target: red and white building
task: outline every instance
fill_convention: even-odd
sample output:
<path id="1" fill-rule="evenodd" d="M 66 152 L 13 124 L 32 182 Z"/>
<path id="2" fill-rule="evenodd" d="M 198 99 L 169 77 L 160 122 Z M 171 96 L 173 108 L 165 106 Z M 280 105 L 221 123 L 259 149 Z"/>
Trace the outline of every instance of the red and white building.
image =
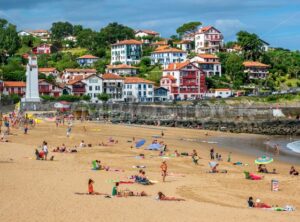
<path id="1" fill-rule="evenodd" d="M 42 44 L 40 45 L 32 48 L 32 52 L 35 54 L 51 54 L 51 45 L 49 44 Z"/>
<path id="2" fill-rule="evenodd" d="M 248 76 L 248 79 L 265 79 L 269 73 L 269 71 L 268 70 L 270 66 L 269 65 L 254 61 L 245 61 L 244 63 L 243 61 L 244 70 L 245 74 L 246 72 Z"/>
<path id="3" fill-rule="evenodd" d="M 38 87 L 40 96 L 41 95 L 47 95 L 55 97 L 58 97 L 62 95 L 63 93 L 63 88 L 58 85 L 45 81 L 47 80 L 41 79 L 39 81 Z"/>
<path id="4" fill-rule="evenodd" d="M 18 81 L 3 81 L 2 86 L 2 94 L 5 95 L 9 95 L 16 94 L 20 96 L 23 96 L 25 94 L 26 90 L 26 82 Z"/>
<path id="5" fill-rule="evenodd" d="M 51 67 L 49 68 L 38 68 L 38 73 L 41 73 L 47 75 L 45 76 L 49 76 L 51 75 L 55 77 L 57 77 L 59 74 L 58 70 L 55 68 Z"/>
<path id="6" fill-rule="evenodd" d="M 193 62 L 205 72 L 207 77 L 213 76 L 216 75 L 220 76 L 222 75 L 221 70 L 221 64 L 218 57 L 216 55 L 210 54 L 199 54 L 190 60 Z"/>
<path id="7" fill-rule="evenodd" d="M 134 66 L 124 64 L 120 64 L 118 65 L 108 65 L 106 71 L 108 73 L 112 73 L 117 74 L 123 76 L 133 76 L 137 75 L 137 70 L 138 68 Z"/>
<path id="8" fill-rule="evenodd" d="M 213 53 L 217 53 L 223 45 L 223 36 L 220 31 L 215 28 L 211 26 L 207 26 L 207 27 L 200 28 L 198 32 L 195 35 L 195 49 L 196 53 L 209 53 L 209 54 Z"/>
<path id="9" fill-rule="evenodd" d="M 160 86 L 165 88 L 169 90 L 170 94 L 170 99 L 178 99 L 182 100 L 202 98 L 206 91 L 205 73 L 198 67 L 194 64 L 188 61 L 181 63 L 175 63 L 169 64 L 169 66 L 163 71 L 163 75 L 160 81 Z"/>

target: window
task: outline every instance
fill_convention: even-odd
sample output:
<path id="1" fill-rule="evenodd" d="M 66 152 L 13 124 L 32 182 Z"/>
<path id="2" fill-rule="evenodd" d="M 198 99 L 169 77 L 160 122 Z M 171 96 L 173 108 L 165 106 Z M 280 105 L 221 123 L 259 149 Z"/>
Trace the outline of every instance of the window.
<path id="1" fill-rule="evenodd" d="M 149 83 L 148 88 L 152 88 L 152 84 L 151 86 Z"/>
<path id="2" fill-rule="evenodd" d="M 90 78 L 89 81 L 89 83 L 98 83 L 98 79 L 96 78 Z"/>
<path id="3" fill-rule="evenodd" d="M 95 86 L 95 90 L 98 91 L 100 91 L 100 86 Z"/>
<path id="4" fill-rule="evenodd" d="M 93 87 L 91 86 L 89 86 L 89 91 L 92 91 L 93 89 Z"/>

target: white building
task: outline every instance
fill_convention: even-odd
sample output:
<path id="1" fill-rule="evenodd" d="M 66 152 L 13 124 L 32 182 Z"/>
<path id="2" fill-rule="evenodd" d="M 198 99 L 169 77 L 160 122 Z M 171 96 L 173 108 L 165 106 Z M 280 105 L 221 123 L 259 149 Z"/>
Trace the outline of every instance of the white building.
<path id="1" fill-rule="evenodd" d="M 136 30 L 135 33 L 135 37 L 139 37 L 141 38 L 149 36 L 158 37 L 161 35 L 157 32 L 150 30 Z"/>
<path id="2" fill-rule="evenodd" d="M 153 102 L 154 94 L 154 82 L 141 78 L 135 77 L 126 77 L 124 83 L 123 94 L 123 98 L 125 102 Z"/>
<path id="3" fill-rule="evenodd" d="M 133 39 L 131 40 L 126 40 L 118 42 L 114 44 L 112 44 L 111 49 L 111 64 L 113 65 L 117 63 L 120 63 L 130 65 L 139 63 L 142 55 L 142 42 Z"/>
<path id="4" fill-rule="evenodd" d="M 57 81 L 60 82 L 65 82 L 65 83 L 71 80 L 74 80 L 78 76 L 82 76 L 82 78 L 86 78 L 85 77 L 90 75 L 95 74 L 97 73 L 96 69 L 75 69 L 71 68 L 73 69 L 65 69 L 62 74 L 60 78 L 57 78 Z"/>
<path id="5" fill-rule="evenodd" d="M 59 73 L 57 69 L 53 67 L 48 67 L 50 68 L 38 68 L 38 72 L 47 75 L 45 76 L 49 76 L 51 75 L 55 77 L 56 77 L 60 74 Z"/>
<path id="6" fill-rule="evenodd" d="M 269 50 L 270 46 L 270 44 L 265 41 L 261 39 L 260 40 L 262 44 L 262 47 L 261 47 L 264 52 L 270 51 Z"/>
<path id="7" fill-rule="evenodd" d="M 177 48 L 179 48 L 184 51 L 188 52 L 192 50 L 193 50 L 192 45 L 192 41 L 188 40 L 183 40 L 181 41 L 173 43 L 175 44 Z"/>
<path id="8" fill-rule="evenodd" d="M 72 35 L 64 37 L 64 41 L 78 42 L 77 41 L 77 40 L 76 36 L 73 36 Z"/>
<path id="9" fill-rule="evenodd" d="M 24 36 L 28 36 L 31 35 L 29 32 L 25 31 L 21 31 L 17 33 L 19 34 L 18 35 L 22 37 Z"/>
<path id="10" fill-rule="evenodd" d="M 108 65 L 106 71 L 108 73 L 112 73 L 117 74 L 123 76 L 135 76 L 137 74 L 137 70 L 138 68 L 136 67 L 124 64 L 120 64 L 118 65 Z"/>
<path id="11" fill-rule="evenodd" d="M 221 64 L 218 57 L 216 55 L 210 54 L 199 54 L 190 60 L 193 62 L 206 73 L 207 78 L 208 77 L 216 75 L 220 76 L 222 75 L 221 70 Z"/>
<path id="12" fill-rule="evenodd" d="M 77 63 L 81 66 L 91 66 L 96 62 L 100 59 L 99 58 L 95 56 L 91 55 L 84 55 L 80 57 L 79 57 L 76 59 Z"/>
<path id="13" fill-rule="evenodd" d="M 268 77 L 269 71 L 268 71 L 270 67 L 269 65 L 261 63 L 262 62 L 250 61 L 247 61 L 243 62 L 244 69 L 244 73 L 246 73 L 249 80 L 250 79 L 264 79 Z"/>
<path id="14" fill-rule="evenodd" d="M 43 41 L 48 41 L 50 38 L 50 32 L 48 30 L 38 29 L 40 30 L 35 30 L 29 31 L 30 34 L 35 37 L 39 38 Z"/>
<path id="15" fill-rule="evenodd" d="M 207 26 L 207 27 L 200 28 L 200 29 L 195 35 L 195 49 L 196 53 L 214 53 L 219 52 L 220 49 L 223 45 L 223 37 L 220 31 L 215 28 L 211 26 Z"/>
<path id="16" fill-rule="evenodd" d="M 164 49 L 158 49 L 151 53 L 151 63 L 152 65 L 156 64 L 160 64 L 164 67 L 162 68 L 167 68 L 170 63 L 179 63 L 185 61 L 187 57 L 187 52 L 184 51 L 179 49 L 167 47 L 162 48 Z"/>
<path id="17" fill-rule="evenodd" d="M 207 97 L 218 98 L 227 98 L 232 96 L 233 95 L 233 91 L 231 89 L 227 88 L 221 88 L 217 89 L 213 89 L 209 91 L 206 95 Z"/>
<path id="18" fill-rule="evenodd" d="M 120 77 L 119 75 L 110 73 L 106 73 L 101 76 L 103 80 L 103 92 L 109 95 L 110 99 L 110 101 L 116 102 L 117 101 L 123 101 L 123 92 L 124 82 L 124 78 Z"/>

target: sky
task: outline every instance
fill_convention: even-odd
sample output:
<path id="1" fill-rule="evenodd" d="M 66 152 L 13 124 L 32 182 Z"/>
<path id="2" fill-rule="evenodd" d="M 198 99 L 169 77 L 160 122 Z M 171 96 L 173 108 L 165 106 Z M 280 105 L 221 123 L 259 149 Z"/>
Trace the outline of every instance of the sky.
<path id="1" fill-rule="evenodd" d="M 225 42 L 235 40 L 235 34 L 242 29 L 252 33 L 256 33 L 262 39 L 270 43 L 272 47 L 278 47 L 287 48 L 293 50 L 300 50 L 300 0 L 0 0 L 0 18 L 4 18 L 16 25 L 18 30 L 45 29 L 50 29 L 52 23 L 59 21 L 68 21 L 74 24 L 79 24 L 97 31 L 111 22 L 117 22 L 126 25 L 135 29 L 149 29 L 160 32 L 162 37 L 168 37 L 173 34 L 176 34 L 176 29 L 184 23 L 192 21 L 200 21 L 205 26 L 210 25 L 214 26 L 223 33 Z"/>

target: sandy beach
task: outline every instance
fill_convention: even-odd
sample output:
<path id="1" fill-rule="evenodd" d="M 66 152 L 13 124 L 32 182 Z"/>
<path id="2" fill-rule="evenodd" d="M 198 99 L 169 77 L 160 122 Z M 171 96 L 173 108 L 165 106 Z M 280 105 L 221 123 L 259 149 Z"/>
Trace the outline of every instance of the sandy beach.
<path id="1" fill-rule="evenodd" d="M 289 171 L 291 164 L 279 161 L 275 156 L 274 162 L 267 166 L 269 170 L 276 168 L 279 175 L 265 174 L 263 180 L 258 181 L 246 180 L 243 171 L 257 172 L 257 167 L 254 163 L 255 155 L 247 155 L 234 149 L 232 156 L 232 162 L 238 161 L 249 164 L 248 166 L 236 166 L 231 163 L 227 163 L 227 156 L 231 147 L 224 147 L 220 144 L 208 143 L 199 141 L 214 141 L 214 138 L 223 137 L 253 138 L 253 140 L 263 139 L 262 136 L 241 134 L 237 135 L 220 132 L 208 132 L 209 136 L 204 135 L 208 131 L 186 129 L 137 126 L 114 125 L 102 123 L 75 122 L 69 139 L 66 135 L 67 125 L 56 127 L 54 122 L 43 122 L 29 130 L 28 135 L 24 135 L 22 129 L 12 129 L 12 134 L 9 138 L 10 143 L 0 143 L 0 221 L 46 221 L 186 221 L 204 221 L 208 222 L 219 221 L 266 221 L 298 222 L 300 217 L 300 177 L 290 176 Z M 146 177 L 159 182 L 153 185 L 145 186 L 137 184 L 120 185 L 120 189 L 129 189 L 135 191 L 144 191 L 151 196 L 145 197 L 126 197 L 106 198 L 102 196 L 88 195 L 77 195 L 76 192 L 87 193 L 87 182 L 90 177 L 95 181 L 94 189 L 99 192 L 111 194 L 113 184 L 109 180 L 126 180 L 130 176 L 136 174 L 138 170 L 131 167 L 135 165 L 145 165 Z M 168 176 L 163 184 L 160 172 L 160 165 L 163 158 L 158 157 L 158 152 L 144 150 L 153 140 L 152 136 L 161 134 L 161 129 L 165 132 L 164 138 L 158 138 L 167 144 L 171 154 L 175 151 L 191 153 L 195 148 L 201 158 L 198 165 L 193 164 L 191 157 L 177 157 L 166 159 L 170 172 L 181 176 Z M 43 140 L 47 140 L 50 152 L 54 147 L 64 144 L 69 148 L 79 145 L 81 139 L 93 146 L 80 149 L 78 153 L 49 153 L 55 156 L 54 161 L 41 161 L 35 160 L 34 150 L 41 145 Z M 261 199 L 264 203 L 281 206 L 290 205 L 296 206 L 296 211 L 290 212 L 278 212 L 261 209 L 250 209 L 247 205 L 248 196 Z M 219 170 L 226 169 L 229 173 L 209 174 L 209 151 L 212 146 L 217 153 L 222 153 L 224 161 L 220 161 Z M 100 159 L 103 164 L 123 171 L 91 171 L 91 160 Z M 158 201 L 154 198 L 159 190 L 167 195 L 186 199 L 186 201 L 178 202 Z M 139 139 L 145 138 L 147 142 L 141 149 L 132 148 L 132 137 Z M 271 192 L 271 179 L 279 179 L 279 192 Z M 97 146 L 102 142 L 106 143 L 110 137 L 119 142 L 110 146 Z M 141 153 L 145 154 L 145 159 L 134 158 Z M 297 170 L 300 170 L 300 164 L 294 164 Z M 243 147 L 242 143 L 237 145 Z"/>

